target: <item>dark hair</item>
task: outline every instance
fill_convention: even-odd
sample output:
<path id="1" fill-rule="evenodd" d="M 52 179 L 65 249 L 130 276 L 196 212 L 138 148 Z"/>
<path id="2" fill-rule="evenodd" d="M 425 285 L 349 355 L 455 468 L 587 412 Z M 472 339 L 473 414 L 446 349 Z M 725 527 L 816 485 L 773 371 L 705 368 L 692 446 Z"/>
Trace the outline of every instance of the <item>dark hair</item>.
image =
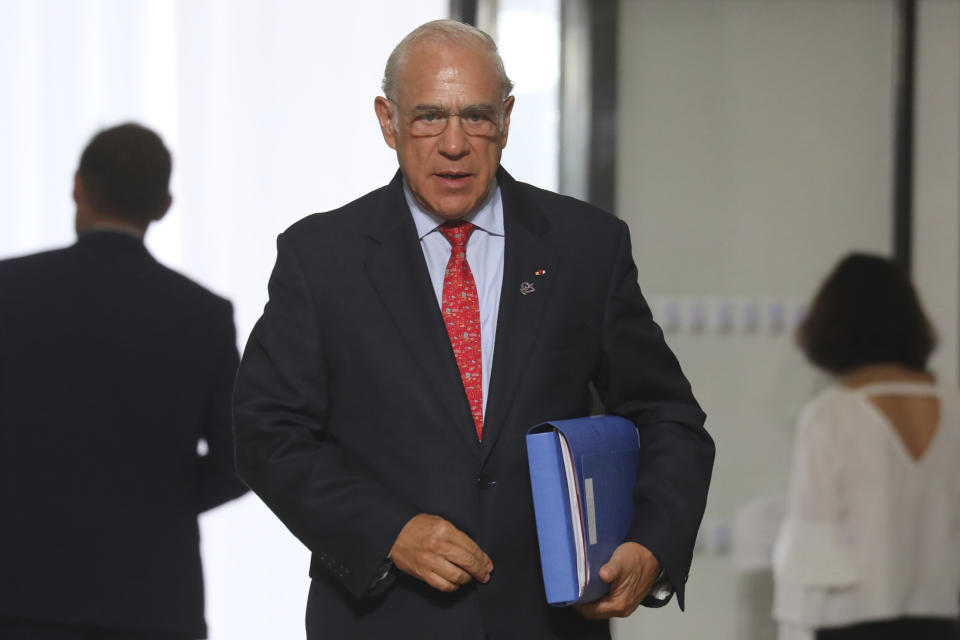
<path id="1" fill-rule="evenodd" d="M 81 156 L 78 171 L 91 204 L 97 211 L 139 224 L 147 224 L 165 211 L 169 196 L 169 182 L 172 166 L 171 155 L 160 137 L 150 129 L 134 123 L 126 123 L 99 131 L 87 145 Z"/>
<path id="2" fill-rule="evenodd" d="M 896 363 L 922 372 L 936 343 L 935 333 L 922 309 L 916 292 L 907 275 L 891 260 L 878 256 L 855 253 L 846 256 L 826 279 L 815 296 L 808 314 L 797 330 L 797 342 L 812 363 L 834 374 L 846 374 L 864 365 L 882 363 Z"/>

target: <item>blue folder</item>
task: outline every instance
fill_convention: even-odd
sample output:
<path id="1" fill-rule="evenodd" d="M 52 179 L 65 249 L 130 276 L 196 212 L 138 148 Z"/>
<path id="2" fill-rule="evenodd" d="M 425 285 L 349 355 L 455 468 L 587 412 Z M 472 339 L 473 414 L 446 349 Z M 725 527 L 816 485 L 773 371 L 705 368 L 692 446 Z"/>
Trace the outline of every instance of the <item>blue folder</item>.
<path id="1" fill-rule="evenodd" d="M 614 416 L 594 416 L 543 423 L 531 429 L 526 436 L 533 499 L 547 603 L 558 606 L 594 601 L 606 595 L 610 586 L 599 577 L 598 572 L 625 538 L 634 514 L 633 490 L 637 481 L 639 442 L 635 426 L 628 420 Z M 571 466 L 573 485 L 568 484 L 564 461 L 566 455 Z M 578 572 L 577 537 L 581 540 L 580 576 Z"/>

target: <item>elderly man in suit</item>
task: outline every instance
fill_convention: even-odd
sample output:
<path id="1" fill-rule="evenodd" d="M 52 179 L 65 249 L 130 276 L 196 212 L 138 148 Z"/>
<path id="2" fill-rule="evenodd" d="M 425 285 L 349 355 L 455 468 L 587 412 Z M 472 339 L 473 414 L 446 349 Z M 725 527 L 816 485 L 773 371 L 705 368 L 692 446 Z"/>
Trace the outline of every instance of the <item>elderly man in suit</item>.
<path id="1" fill-rule="evenodd" d="M 398 45 L 387 62 L 382 96 L 374 104 L 383 138 L 396 151 L 400 170 L 389 184 L 333 212 L 306 217 L 280 236 L 269 301 L 243 355 L 234 402 L 239 471 L 244 479 L 312 553 L 307 638 L 609 638 L 608 617 L 629 615 L 639 604 L 662 605 L 675 592 L 680 602 L 712 470 L 713 443 L 703 428 L 704 416 L 639 291 L 626 224 L 590 205 L 516 182 L 499 164 L 515 99 L 494 42 L 482 31 L 448 20 L 419 26 Z M 595 394 L 606 410 L 635 422 L 641 442 L 641 470 L 635 486 L 636 514 L 627 538 L 600 572 L 611 588 L 607 598 L 576 608 L 552 608 L 545 603 L 524 441 L 524 432 L 541 421 L 588 415 Z"/>
<path id="2" fill-rule="evenodd" d="M 0 638 L 7 640 L 174 640 L 206 637 L 197 515 L 247 491 L 234 469 L 229 399 L 238 361 L 231 304 L 155 261 L 142 243 L 148 226 L 165 215 L 172 201 L 167 188 L 172 165 L 169 152 L 156 133 L 133 123 L 98 132 L 83 152 L 74 185 L 78 241 L 70 247 L 0 262 L 0 521 Z M 198 453 L 202 439 L 206 444 L 205 456 Z"/>

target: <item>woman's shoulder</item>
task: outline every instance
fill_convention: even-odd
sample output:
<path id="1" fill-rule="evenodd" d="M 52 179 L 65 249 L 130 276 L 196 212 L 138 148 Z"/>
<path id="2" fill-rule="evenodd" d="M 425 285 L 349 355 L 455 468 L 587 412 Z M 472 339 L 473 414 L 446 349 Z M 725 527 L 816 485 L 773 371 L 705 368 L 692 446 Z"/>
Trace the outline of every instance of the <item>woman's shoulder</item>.
<path id="1" fill-rule="evenodd" d="M 806 403 L 798 416 L 797 427 L 797 437 L 813 446 L 834 447 L 861 437 L 864 426 L 869 420 L 870 415 L 856 390 L 837 383 L 825 387 Z"/>
<path id="2" fill-rule="evenodd" d="M 837 383 L 829 385 L 821 390 L 805 403 L 800 413 L 800 423 L 802 424 L 809 421 L 826 418 L 840 411 L 847 410 L 856 400 L 856 394 L 854 390 Z"/>

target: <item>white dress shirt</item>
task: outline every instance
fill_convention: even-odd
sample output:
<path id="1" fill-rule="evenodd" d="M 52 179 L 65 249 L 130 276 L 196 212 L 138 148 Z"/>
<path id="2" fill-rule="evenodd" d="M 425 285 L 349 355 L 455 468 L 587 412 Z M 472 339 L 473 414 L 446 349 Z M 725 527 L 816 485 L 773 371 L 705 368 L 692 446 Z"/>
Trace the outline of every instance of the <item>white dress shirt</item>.
<path id="1" fill-rule="evenodd" d="M 499 186 L 495 183 L 481 209 L 463 219 L 476 227 L 469 238 L 467 246 L 467 259 L 477 288 L 481 330 L 482 406 L 485 417 L 502 285 L 505 240 L 502 201 Z M 444 275 L 452 249 L 450 244 L 440 232 L 439 227 L 448 220 L 422 210 L 404 180 L 404 193 L 414 220 L 438 304 L 442 306 L 442 296 Z"/>

